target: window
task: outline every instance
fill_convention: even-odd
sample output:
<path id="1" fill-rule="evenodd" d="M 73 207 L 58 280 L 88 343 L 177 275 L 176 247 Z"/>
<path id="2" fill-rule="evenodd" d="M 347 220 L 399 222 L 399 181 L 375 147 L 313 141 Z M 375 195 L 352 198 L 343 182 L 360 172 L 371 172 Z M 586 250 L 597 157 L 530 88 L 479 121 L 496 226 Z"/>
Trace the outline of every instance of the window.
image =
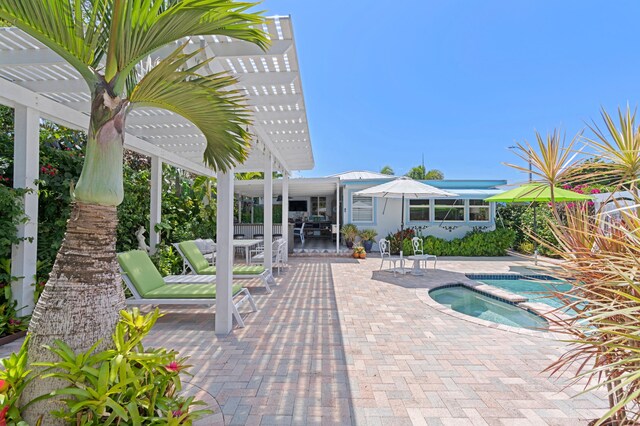
<path id="1" fill-rule="evenodd" d="M 415 199 L 409 201 L 409 221 L 430 221 L 430 200 L 425 200 Z"/>
<path id="2" fill-rule="evenodd" d="M 327 208 L 326 197 L 311 197 L 311 216 L 326 216 L 327 212 Z"/>
<path id="3" fill-rule="evenodd" d="M 469 200 L 469 221 L 485 221 L 485 222 L 490 220 L 490 203 L 483 200 L 475 200 L 471 199 L 473 200 Z"/>
<path id="4" fill-rule="evenodd" d="M 464 209 L 465 211 L 464 204 L 465 206 L 464 200 L 458 199 L 443 199 L 439 200 L 435 200 L 434 204 L 435 220 L 438 221 L 464 221 Z"/>
<path id="5" fill-rule="evenodd" d="M 352 198 L 352 222 L 373 222 L 373 198 L 365 196 L 358 196 L 354 195 Z"/>

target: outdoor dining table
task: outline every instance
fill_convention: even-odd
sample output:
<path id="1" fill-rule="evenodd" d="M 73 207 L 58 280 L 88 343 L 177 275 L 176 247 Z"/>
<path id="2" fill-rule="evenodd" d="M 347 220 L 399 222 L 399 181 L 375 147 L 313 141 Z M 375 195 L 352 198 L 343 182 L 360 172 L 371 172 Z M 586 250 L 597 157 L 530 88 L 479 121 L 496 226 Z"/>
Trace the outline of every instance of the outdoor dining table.
<path id="1" fill-rule="evenodd" d="M 249 264 L 250 262 L 249 256 L 251 248 L 259 244 L 263 243 L 263 239 L 233 239 L 233 248 L 244 248 L 245 253 L 246 263 Z"/>

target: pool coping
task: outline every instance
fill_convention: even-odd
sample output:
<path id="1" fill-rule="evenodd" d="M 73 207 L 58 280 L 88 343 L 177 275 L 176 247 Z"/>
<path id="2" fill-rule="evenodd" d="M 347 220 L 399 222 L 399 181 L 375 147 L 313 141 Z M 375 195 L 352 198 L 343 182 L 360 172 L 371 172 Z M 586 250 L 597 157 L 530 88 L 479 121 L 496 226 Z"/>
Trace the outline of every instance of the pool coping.
<path id="1" fill-rule="evenodd" d="M 539 277 L 551 277 L 547 275 L 508 273 L 508 274 L 461 274 L 461 277 L 450 282 L 440 284 L 428 289 L 418 289 L 416 293 L 421 301 L 433 308 L 448 315 L 473 323 L 494 329 L 525 335 L 555 340 L 561 340 L 566 337 L 553 330 L 539 330 L 522 328 L 505 325 L 482 319 L 458 312 L 439 303 L 432 298 L 429 293 L 437 289 L 458 286 L 462 286 L 483 295 L 520 308 L 543 318 L 552 326 L 546 315 L 554 309 L 545 304 L 536 302 L 528 302 L 527 298 L 487 284 L 482 283 L 470 278 L 469 275 L 474 277 L 491 279 L 487 277 L 510 277 L 517 279 Z M 558 319 L 563 319 L 558 314 L 554 313 Z"/>

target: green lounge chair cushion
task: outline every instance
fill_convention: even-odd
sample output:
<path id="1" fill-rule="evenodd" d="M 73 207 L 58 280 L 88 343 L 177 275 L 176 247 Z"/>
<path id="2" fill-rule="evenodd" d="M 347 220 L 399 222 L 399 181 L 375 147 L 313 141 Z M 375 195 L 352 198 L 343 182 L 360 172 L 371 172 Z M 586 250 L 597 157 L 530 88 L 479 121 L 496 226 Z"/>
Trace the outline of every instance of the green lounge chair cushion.
<path id="1" fill-rule="evenodd" d="M 173 284 L 157 288 L 149 292 L 145 296 L 146 299 L 216 299 L 216 284 Z M 241 291 L 242 286 L 237 284 L 232 286 L 232 293 L 234 296 Z"/>
<path id="2" fill-rule="evenodd" d="M 142 297 L 146 297 L 148 293 L 159 288 L 166 286 L 165 282 L 146 252 L 139 250 L 134 250 L 124 253 L 118 254 L 118 260 L 122 270 L 126 273 L 138 292 Z"/>
<path id="3" fill-rule="evenodd" d="M 195 273 L 201 275 L 210 273 L 203 271 L 209 267 L 209 263 L 201 252 L 197 246 L 194 241 L 186 241 L 178 243 L 178 246 L 183 254 L 189 262 L 193 268 Z"/>
<path id="4" fill-rule="evenodd" d="M 233 275 L 258 275 L 262 274 L 265 270 L 264 266 L 258 265 L 234 265 L 232 271 Z M 197 272 L 200 275 L 216 275 L 216 266 L 209 266 Z"/>

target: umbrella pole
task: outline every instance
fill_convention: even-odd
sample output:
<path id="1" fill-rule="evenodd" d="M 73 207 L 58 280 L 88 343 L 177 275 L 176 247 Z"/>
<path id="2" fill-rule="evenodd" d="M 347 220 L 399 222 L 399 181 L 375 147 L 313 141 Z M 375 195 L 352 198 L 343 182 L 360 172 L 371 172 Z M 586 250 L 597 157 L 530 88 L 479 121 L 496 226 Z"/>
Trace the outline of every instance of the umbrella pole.
<path id="1" fill-rule="evenodd" d="M 533 226 L 534 244 L 534 265 L 538 266 L 537 265 L 538 257 L 538 251 L 537 230 L 537 204 L 538 203 L 534 202 L 534 222 Z"/>
<path id="2" fill-rule="evenodd" d="M 401 224 L 400 233 L 401 237 L 400 246 L 400 262 L 402 274 L 404 275 L 404 261 L 403 257 L 404 235 L 404 203 L 405 199 L 403 193 L 401 200 Z"/>

